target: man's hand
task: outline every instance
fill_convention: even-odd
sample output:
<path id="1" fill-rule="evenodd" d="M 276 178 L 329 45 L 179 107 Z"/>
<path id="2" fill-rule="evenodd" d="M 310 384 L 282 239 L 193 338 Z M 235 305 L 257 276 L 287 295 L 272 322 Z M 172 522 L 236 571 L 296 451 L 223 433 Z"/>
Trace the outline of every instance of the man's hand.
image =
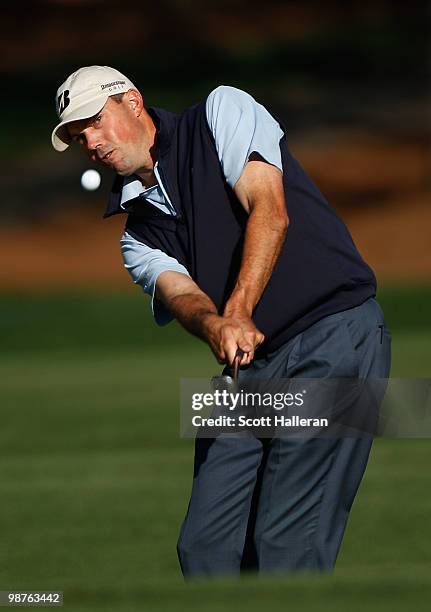
<path id="1" fill-rule="evenodd" d="M 245 341 L 247 342 L 247 349 L 240 347 L 243 350 L 244 354 L 241 359 L 240 365 L 247 365 L 253 360 L 255 351 L 260 344 L 262 344 L 265 339 L 264 334 L 257 328 L 252 319 L 252 313 L 240 303 L 234 304 L 233 300 L 226 304 L 223 315 L 223 320 L 229 323 L 230 326 L 235 326 L 240 328 Z"/>
<path id="2" fill-rule="evenodd" d="M 209 315 L 206 319 L 204 325 L 204 333 L 209 346 L 220 363 L 225 363 L 232 365 L 239 348 L 243 354 L 240 361 L 240 365 L 245 365 L 250 363 L 254 357 L 255 348 L 264 341 L 264 336 L 256 327 L 251 319 L 247 317 L 230 317 L 214 315 Z"/>

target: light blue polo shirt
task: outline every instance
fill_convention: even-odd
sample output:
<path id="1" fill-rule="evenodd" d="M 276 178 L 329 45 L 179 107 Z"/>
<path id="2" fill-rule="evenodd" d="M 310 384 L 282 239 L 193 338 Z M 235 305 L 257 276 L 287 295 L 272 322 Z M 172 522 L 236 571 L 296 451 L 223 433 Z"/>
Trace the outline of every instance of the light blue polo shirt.
<path id="1" fill-rule="evenodd" d="M 251 153 L 256 152 L 268 162 L 282 171 L 281 153 L 279 143 L 284 134 L 279 124 L 262 105 L 246 92 L 230 86 L 220 86 L 209 94 L 206 104 L 206 115 L 209 127 L 213 135 L 217 152 L 226 181 L 233 188 L 240 177 Z M 130 274 L 134 283 L 139 284 L 151 297 L 151 306 L 156 323 L 160 325 L 166 324 L 174 318 L 160 301 L 155 298 L 155 290 L 157 278 L 163 271 L 174 271 L 189 275 L 187 269 L 176 260 L 160 250 L 149 247 L 125 232 L 120 242 L 124 265 Z M 156 185 L 146 189 L 135 175 L 124 178 L 121 200 L 121 204 L 125 209 L 127 201 L 140 195 L 166 214 L 175 215 L 175 210 L 171 203 L 158 173 L 158 165 L 156 161 L 154 170 L 157 181 Z"/>

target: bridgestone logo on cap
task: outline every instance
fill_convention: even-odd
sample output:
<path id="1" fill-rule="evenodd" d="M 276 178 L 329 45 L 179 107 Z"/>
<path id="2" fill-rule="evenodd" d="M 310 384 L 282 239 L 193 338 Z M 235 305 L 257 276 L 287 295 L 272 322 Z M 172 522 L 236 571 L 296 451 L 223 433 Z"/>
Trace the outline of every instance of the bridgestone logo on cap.
<path id="1" fill-rule="evenodd" d="M 119 80 L 117 81 L 116 81 L 101 85 L 101 89 L 104 90 L 105 88 L 109 88 L 120 85 L 124 85 L 127 83 L 123 80 Z"/>

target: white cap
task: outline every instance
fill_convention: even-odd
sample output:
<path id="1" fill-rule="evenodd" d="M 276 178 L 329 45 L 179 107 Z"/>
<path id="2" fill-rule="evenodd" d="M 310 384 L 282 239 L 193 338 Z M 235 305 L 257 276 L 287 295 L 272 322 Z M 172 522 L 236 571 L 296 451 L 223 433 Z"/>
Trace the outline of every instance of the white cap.
<path id="1" fill-rule="evenodd" d="M 66 125 L 73 121 L 90 118 L 101 110 L 111 95 L 126 92 L 130 89 L 136 89 L 133 83 L 121 73 L 113 68 L 105 66 L 91 66 L 81 68 L 69 76 L 66 80 L 57 90 L 56 103 L 56 109 L 61 122 L 54 128 L 51 138 L 53 147 L 58 151 L 63 151 L 67 149 L 71 141 Z"/>

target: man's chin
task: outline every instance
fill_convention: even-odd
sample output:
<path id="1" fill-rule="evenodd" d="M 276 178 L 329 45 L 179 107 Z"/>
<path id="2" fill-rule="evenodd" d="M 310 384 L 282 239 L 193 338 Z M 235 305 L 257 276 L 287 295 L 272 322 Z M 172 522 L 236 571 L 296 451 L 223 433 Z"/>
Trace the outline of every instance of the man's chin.
<path id="1" fill-rule="evenodd" d="M 131 176 L 134 172 L 134 170 L 129 168 L 126 169 L 122 168 L 116 169 L 114 166 L 113 170 L 114 169 L 118 175 L 126 177 Z"/>
<path id="2" fill-rule="evenodd" d="M 135 168 L 132 166 L 124 163 L 118 162 L 119 163 L 114 163 L 112 164 L 112 168 L 118 175 L 123 176 L 125 177 L 130 176 L 135 172 Z"/>

